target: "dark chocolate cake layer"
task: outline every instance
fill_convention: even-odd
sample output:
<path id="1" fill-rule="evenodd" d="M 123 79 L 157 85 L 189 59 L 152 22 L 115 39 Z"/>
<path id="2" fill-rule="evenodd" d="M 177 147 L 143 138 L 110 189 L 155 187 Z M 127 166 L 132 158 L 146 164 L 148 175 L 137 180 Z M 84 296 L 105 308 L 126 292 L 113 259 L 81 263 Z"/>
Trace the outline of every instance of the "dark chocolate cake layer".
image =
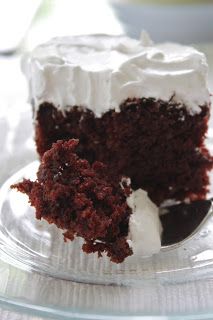
<path id="1" fill-rule="evenodd" d="M 115 174 L 111 176 L 105 165 L 100 162 L 94 162 L 91 166 L 87 160 L 81 159 L 76 155 L 75 150 L 78 144 L 78 140 L 71 140 L 67 141 L 59 141 L 53 144 L 52 148 L 43 155 L 38 171 L 36 181 L 25 180 L 11 187 L 28 195 L 30 203 L 36 209 L 36 218 L 39 219 L 43 218 L 50 223 L 54 223 L 59 228 L 63 230 L 65 240 L 74 240 L 75 237 L 81 237 L 85 240 L 82 249 L 87 253 L 98 252 L 99 256 L 104 252 L 109 256 L 111 261 L 118 263 L 122 262 L 127 256 L 132 255 L 132 250 L 127 241 L 127 237 L 129 229 L 129 217 L 132 212 L 127 204 L 126 199 L 130 192 L 130 188 L 123 182 L 121 187 L 120 177 Z"/>
<path id="2" fill-rule="evenodd" d="M 130 177 L 134 189 L 141 188 L 145 189 L 153 201 L 158 205 L 167 199 L 182 200 L 186 198 L 193 200 L 205 198 L 208 188 L 208 171 L 213 167 L 213 160 L 205 147 L 204 142 L 209 116 L 209 106 L 203 106 L 201 112 L 191 116 L 184 107 L 178 106 L 171 102 L 157 101 L 153 99 L 127 99 L 120 107 L 121 112 L 108 111 L 100 118 L 96 118 L 92 111 L 84 110 L 79 107 L 73 107 L 64 114 L 51 104 L 47 103 L 41 104 L 36 118 L 36 144 L 40 156 L 51 147 L 52 143 L 60 139 L 76 138 L 80 141 L 77 152 L 79 156 L 92 162 L 96 160 L 104 162 L 113 173 L 126 175 Z"/>

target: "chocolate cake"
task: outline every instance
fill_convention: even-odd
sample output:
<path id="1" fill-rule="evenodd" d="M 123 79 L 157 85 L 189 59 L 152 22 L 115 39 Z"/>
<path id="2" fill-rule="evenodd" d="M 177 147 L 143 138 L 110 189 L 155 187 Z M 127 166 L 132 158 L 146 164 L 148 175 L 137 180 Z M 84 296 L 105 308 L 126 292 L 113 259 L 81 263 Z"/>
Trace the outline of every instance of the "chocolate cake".
<path id="1" fill-rule="evenodd" d="M 194 201 L 189 204 L 180 204 L 162 208 L 164 214 L 160 215 L 158 209 L 150 200 L 145 192 L 140 189 L 132 191 L 129 179 L 111 174 L 106 165 L 96 161 L 92 165 L 86 160 L 79 158 L 75 152 L 80 141 L 72 139 L 68 141 L 58 141 L 52 145 L 51 149 L 43 154 L 37 174 L 37 181 L 31 181 L 26 179 L 10 187 L 28 195 L 30 204 L 35 207 L 37 219 L 45 219 L 49 224 L 53 223 L 59 228 L 63 230 L 64 240 L 73 240 L 77 237 L 84 238 L 83 251 L 87 253 L 98 253 L 99 258 L 105 252 L 112 262 L 120 263 L 134 252 L 136 256 L 150 255 L 159 252 L 161 244 L 168 245 L 182 240 L 192 233 L 206 215 L 211 206 L 211 201 Z"/>
<path id="2" fill-rule="evenodd" d="M 93 35 L 55 38 L 35 49 L 24 57 L 22 66 L 29 83 L 29 94 L 33 109 L 35 128 L 35 139 L 38 152 L 42 161 L 55 152 L 58 140 L 68 141 L 73 138 L 79 140 L 74 156 L 85 160 L 89 170 L 93 170 L 96 178 L 96 160 L 107 166 L 107 175 L 102 177 L 104 183 L 111 177 L 127 177 L 131 182 L 131 196 L 127 203 L 133 214 L 120 214 L 126 217 L 126 227 L 112 239 L 106 238 L 104 248 L 113 261 L 121 261 L 121 257 L 117 256 L 107 245 L 122 236 L 137 234 L 137 245 L 140 238 L 137 227 L 131 232 L 131 218 L 138 207 L 133 203 L 136 198 L 142 209 L 142 200 L 147 201 L 147 193 L 151 200 L 148 206 L 156 217 L 156 207 L 167 201 L 191 201 L 205 199 L 208 191 L 209 173 L 213 165 L 213 160 L 205 145 L 205 140 L 210 112 L 210 96 L 207 84 L 207 64 L 204 54 L 191 47 L 170 43 L 154 45 L 144 32 L 139 41 L 123 36 Z M 150 253 L 158 252 L 160 234 L 159 221 L 145 220 L 153 226 L 156 237 L 155 248 Z M 102 251 L 92 237 L 79 233 L 86 241 L 86 251 L 90 242 L 92 250 Z M 36 187 L 27 181 L 18 187 L 28 194 L 33 205 L 37 200 L 32 201 L 31 188 Z M 134 252 L 143 250 L 133 245 L 121 256 L 128 256 L 132 247 Z M 57 219 L 49 221 L 55 223 L 61 228 L 66 229 L 64 222 Z M 149 233 L 149 227 L 143 226 L 137 217 L 137 222 L 143 230 L 142 234 Z M 74 227 L 71 237 L 78 231 Z M 100 238 L 96 232 L 95 237 L 99 242 Z M 115 223 L 115 230 L 119 222 Z"/>
<path id="3" fill-rule="evenodd" d="M 35 123 L 35 138 L 38 152 L 41 156 L 59 139 L 66 140 L 72 138 L 79 139 L 77 154 L 91 163 L 97 160 L 105 163 L 111 172 L 131 177 L 133 189 L 142 188 L 147 191 L 152 200 L 158 205 L 168 199 L 180 200 L 189 199 L 204 199 L 208 190 L 208 172 L 212 167 L 212 159 L 205 147 L 205 136 L 208 124 L 210 105 L 210 97 L 207 85 L 207 63 L 204 55 L 193 48 L 174 44 L 153 45 L 147 35 L 143 34 L 140 41 L 123 36 L 113 36 L 99 35 L 56 38 L 34 49 L 23 61 L 23 69 L 28 79 L 31 102 L 33 106 Z"/>
<path id="4" fill-rule="evenodd" d="M 51 104 L 47 103 L 41 104 L 37 115 L 36 134 L 36 141 L 39 154 L 42 156 L 43 152 L 49 149 L 54 141 L 61 139 L 77 138 L 80 142 L 77 151 L 80 156 L 91 162 L 96 160 L 101 161 L 108 165 L 109 170 L 118 174 L 124 174 L 131 178 L 133 189 L 141 188 L 147 191 L 151 199 L 158 205 L 168 199 L 183 200 L 188 197 L 193 200 L 205 198 L 208 188 L 208 172 L 212 167 L 212 160 L 204 144 L 205 135 L 209 116 L 209 106 L 201 106 L 201 112 L 192 116 L 183 108 L 178 108 L 171 102 L 156 101 L 152 99 L 128 99 L 120 106 L 121 112 L 109 111 L 100 118 L 96 118 L 93 112 L 75 107 L 64 115 Z"/>
<path id="5" fill-rule="evenodd" d="M 55 223 L 57 227 L 64 230 L 64 238 L 73 240 L 75 236 L 79 236 L 85 239 L 83 250 L 88 253 L 97 251 L 100 256 L 103 251 L 106 251 L 111 260 L 118 263 L 123 261 L 127 256 L 133 253 L 127 242 L 129 219 L 131 212 L 131 208 L 127 205 L 126 198 L 130 193 L 130 189 L 124 182 L 120 185 L 120 179 L 117 175 L 110 176 L 105 165 L 100 162 L 95 162 L 91 165 L 85 160 L 80 159 L 75 153 L 75 149 L 78 143 L 78 140 L 70 140 L 66 142 L 62 141 L 55 142 L 51 149 L 44 154 L 38 172 L 36 181 L 25 180 L 12 187 L 28 195 L 31 205 L 35 207 L 37 220 L 43 218 L 50 223 Z"/>
<path id="6" fill-rule="evenodd" d="M 88 161 L 84 159 L 80 159 L 75 152 L 77 146 L 80 141 L 72 139 L 68 141 L 59 141 L 53 144 L 50 150 L 44 153 L 37 175 L 37 180 L 33 182 L 25 179 L 21 182 L 10 187 L 12 187 L 28 195 L 30 203 L 36 210 L 36 218 L 39 219 L 43 218 L 50 223 L 54 223 L 59 228 L 64 230 L 64 239 L 74 240 L 75 237 L 82 237 L 85 241 L 82 248 L 86 253 L 97 252 L 100 257 L 104 251 L 110 257 L 111 261 L 118 263 L 122 262 L 127 256 L 132 255 L 134 248 L 134 253 L 147 253 L 151 254 L 159 251 L 160 247 L 160 243 L 161 225 L 158 214 L 158 208 L 153 205 L 144 191 L 140 190 L 133 192 L 128 179 L 111 174 L 106 165 L 97 161 L 90 165 Z M 146 215 L 143 214 L 143 206 L 146 206 Z M 151 217 L 151 222 L 146 217 L 147 213 Z M 139 235 L 137 229 L 142 224 Z M 148 232 L 143 232 L 144 224 Z"/>

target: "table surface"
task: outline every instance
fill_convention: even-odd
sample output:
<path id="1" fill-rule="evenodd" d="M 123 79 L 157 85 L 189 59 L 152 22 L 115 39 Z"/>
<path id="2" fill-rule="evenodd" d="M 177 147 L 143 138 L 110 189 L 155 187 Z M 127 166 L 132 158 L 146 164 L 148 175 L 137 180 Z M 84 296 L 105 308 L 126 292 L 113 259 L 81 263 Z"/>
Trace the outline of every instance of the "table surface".
<path id="1" fill-rule="evenodd" d="M 3 320 L 42 320 L 45 318 L 36 317 L 27 315 L 19 314 L 21 313 L 16 313 L 11 311 L 5 310 L 0 309 L 0 319 Z M 50 317 L 49 319 L 51 320 Z"/>

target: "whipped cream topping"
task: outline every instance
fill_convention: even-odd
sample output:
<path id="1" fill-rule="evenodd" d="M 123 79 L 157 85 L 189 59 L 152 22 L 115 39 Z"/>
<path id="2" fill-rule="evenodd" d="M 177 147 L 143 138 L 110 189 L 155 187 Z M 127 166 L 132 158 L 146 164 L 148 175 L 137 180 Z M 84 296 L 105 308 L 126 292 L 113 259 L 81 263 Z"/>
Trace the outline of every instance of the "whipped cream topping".
<path id="1" fill-rule="evenodd" d="M 132 213 L 130 217 L 129 224 L 129 230 L 128 239 L 129 243 L 132 248 L 134 255 L 143 257 L 146 256 L 150 256 L 159 252 L 161 247 L 161 238 L 162 228 L 161 223 L 159 217 L 159 211 L 157 207 L 149 198 L 146 191 L 139 189 L 132 192 L 131 195 L 127 198 L 127 202 L 128 206 L 132 209 Z"/>
<path id="2" fill-rule="evenodd" d="M 75 106 L 91 109 L 98 118 L 108 110 L 113 109 L 119 113 L 119 105 L 128 98 L 153 98 L 167 101 L 171 99 L 177 104 L 184 105 L 192 115 L 200 112 L 200 106 L 209 103 L 209 94 L 207 84 L 207 63 L 204 55 L 193 48 L 172 43 L 159 44 L 153 45 L 144 32 L 140 41 L 124 36 L 92 35 L 55 38 L 35 48 L 32 52 L 25 55 L 22 61 L 22 68 L 28 80 L 30 99 L 36 110 L 42 102 L 52 103 L 58 108 L 63 111 Z"/>

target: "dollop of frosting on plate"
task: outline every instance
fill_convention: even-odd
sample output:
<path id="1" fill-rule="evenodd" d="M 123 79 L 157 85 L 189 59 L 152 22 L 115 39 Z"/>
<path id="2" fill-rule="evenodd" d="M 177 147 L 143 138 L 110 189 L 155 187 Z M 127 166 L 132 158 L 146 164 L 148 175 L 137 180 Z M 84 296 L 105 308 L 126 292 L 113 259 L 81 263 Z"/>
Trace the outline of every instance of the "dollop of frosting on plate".
<path id="1" fill-rule="evenodd" d="M 132 248 L 134 255 L 139 257 L 150 256 L 159 252 L 161 248 L 161 241 L 162 227 L 161 222 L 159 216 L 159 210 L 157 206 L 151 201 L 147 194 L 147 192 L 141 189 L 132 192 L 130 196 L 127 198 L 127 202 L 128 206 L 132 209 L 132 213 L 130 217 L 129 224 L 129 230 L 128 239 L 129 243 Z"/>
<path id="2" fill-rule="evenodd" d="M 153 44 L 145 32 L 139 41 L 125 36 L 94 35 L 63 37 L 55 38 L 35 48 L 32 52 L 25 54 L 22 60 L 22 69 L 28 80 L 30 100 L 36 110 L 42 102 L 48 102 L 63 111 L 75 106 L 91 109 L 97 117 L 101 117 L 107 110 L 113 109 L 118 113 L 120 104 L 128 98 L 152 98 L 165 101 L 171 101 L 179 107 L 185 106 L 189 113 L 193 115 L 200 112 L 200 106 L 209 103 L 209 95 L 207 83 L 207 64 L 204 54 L 191 47 L 172 43 L 158 44 Z"/>

